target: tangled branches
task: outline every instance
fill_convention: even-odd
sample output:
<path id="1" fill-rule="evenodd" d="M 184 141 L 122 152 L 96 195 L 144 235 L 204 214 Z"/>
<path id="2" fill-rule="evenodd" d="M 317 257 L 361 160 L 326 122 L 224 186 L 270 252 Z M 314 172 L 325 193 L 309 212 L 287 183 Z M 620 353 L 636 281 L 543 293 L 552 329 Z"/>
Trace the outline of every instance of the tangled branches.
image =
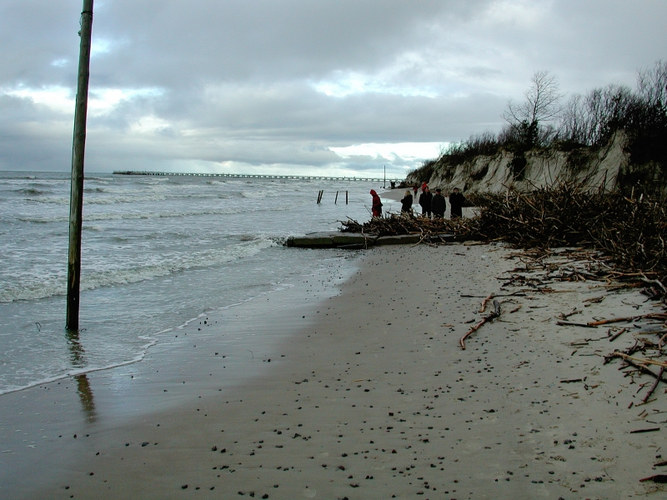
<path id="1" fill-rule="evenodd" d="M 343 232 L 350 232 L 370 234 L 381 236 L 413 234 L 434 235 L 445 233 L 451 233 L 457 235 L 461 240 L 477 238 L 477 232 L 472 229 L 476 224 L 471 223 L 476 219 L 429 219 L 425 217 L 415 217 L 404 215 L 389 214 L 385 217 L 375 217 L 363 224 L 353 220 L 341 221 L 342 227 L 339 229 Z"/>
<path id="2" fill-rule="evenodd" d="M 647 282 L 654 283 L 659 295 L 667 295 L 667 223 L 665 202 L 649 199 L 643 196 L 636 198 L 617 193 L 591 192 L 578 185 L 564 183 L 555 187 L 539 189 L 528 194 L 509 190 L 505 195 L 478 195 L 473 200 L 480 210 L 479 216 L 467 219 L 432 219 L 392 215 L 382 218 L 375 218 L 363 224 L 350 220 L 343 223 L 342 231 L 370 233 L 380 235 L 454 233 L 459 240 L 504 241 L 518 248 L 544 250 L 557 247 L 581 247 L 599 250 L 625 273 L 636 273 Z"/>
<path id="3" fill-rule="evenodd" d="M 576 246 L 592 248 L 600 251 L 626 272 L 640 272 L 659 279 L 664 284 L 667 277 L 667 222 L 665 204 L 641 197 L 637 199 L 626 197 L 619 193 L 586 192 L 575 185 L 563 184 L 555 188 L 538 190 L 529 194 L 510 192 L 503 196 L 486 196 L 479 201 L 484 204 L 479 219 L 479 236 L 483 239 L 501 239 L 520 248 L 546 248 Z"/>

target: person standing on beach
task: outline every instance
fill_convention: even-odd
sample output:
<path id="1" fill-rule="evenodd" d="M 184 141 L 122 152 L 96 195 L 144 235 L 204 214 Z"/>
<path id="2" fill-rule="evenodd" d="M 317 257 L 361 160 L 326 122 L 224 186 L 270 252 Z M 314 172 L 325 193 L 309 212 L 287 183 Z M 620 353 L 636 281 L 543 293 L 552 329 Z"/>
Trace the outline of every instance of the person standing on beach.
<path id="1" fill-rule="evenodd" d="M 431 216 L 431 210 L 432 194 L 425 183 L 422 187 L 422 193 L 419 199 L 419 204 L 422 208 L 422 216 L 430 218 Z"/>
<path id="2" fill-rule="evenodd" d="M 404 197 L 400 200 L 402 204 L 401 212 L 404 213 L 411 215 L 412 213 L 413 196 L 408 189 L 407 191 L 406 189 Z"/>
<path id="3" fill-rule="evenodd" d="M 462 208 L 465 203 L 465 199 L 462 193 L 460 193 L 458 188 L 454 188 L 452 193 L 450 194 L 449 198 L 451 209 L 451 218 L 457 218 L 462 217 Z"/>
<path id="4" fill-rule="evenodd" d="M 446 207 L 446 201 L 442 193 L 440 188 L 436 188 L 436 193 L 433 197 L 431 202 L 431 206 L 434 218 L 443 218 L 445 213 Z"/>
<path id="5" fill-rule="evenodd" d="M 372 197 L 372 217 L 381 217 L 382 213 L 382 203 L 380 198 L 376 191 L 371 189 L 370 193 Z"/>

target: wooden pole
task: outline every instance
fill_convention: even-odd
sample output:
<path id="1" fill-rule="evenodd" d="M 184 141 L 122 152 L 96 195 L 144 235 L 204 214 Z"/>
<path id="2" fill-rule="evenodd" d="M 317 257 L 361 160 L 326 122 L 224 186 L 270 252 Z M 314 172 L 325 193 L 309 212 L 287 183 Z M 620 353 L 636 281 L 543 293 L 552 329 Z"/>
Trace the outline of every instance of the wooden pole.
<path id="1" fill-rule="evenodd" d="M 81 15 L 80 48 L 72 151 L 70 207 L 69 230 L 68 275 L 66 328 L 71 331 L 79 331 L 79 304 L 81 253 L 82 218 L 83 198 L 84 162 L 89 74 L 89 69 L 92 33 L 93 0 L 83 0 L 83 9 Z"/>

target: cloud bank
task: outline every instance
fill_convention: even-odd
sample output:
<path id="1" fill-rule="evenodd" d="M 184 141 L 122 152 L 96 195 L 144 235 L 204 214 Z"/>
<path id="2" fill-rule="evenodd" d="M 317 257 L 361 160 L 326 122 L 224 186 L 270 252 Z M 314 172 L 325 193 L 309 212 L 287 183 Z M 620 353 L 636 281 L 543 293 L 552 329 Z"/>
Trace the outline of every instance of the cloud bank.
<path id="1" fill-rule="evenodd" d="M 85 171 L 139 170 L 347 175 L 378 175 L 385 169 L 393 177 L 401 177 L 427 159 L 435 158 L 446 145 L 486 131 L 497 132 L 503 126 L 502 113 L 509 99 L 520 100 L 535 71 L 546 70 L 558 77 L 564 94 L 581 93 L 612 83 L 634 86 L 637 72 L 665 58 L 667 3 L 648 0 L 561 0 L 445 0 L 437 2 L 406 2 L 402 0 L 197 0 L 95 0 Z M 80 2 L 45 2 L 41 0 L 4 0 L 0 5 L 1 70 L 0 75 L 0 170 L 70 170 L 74 104 L 78 59 Z"/>

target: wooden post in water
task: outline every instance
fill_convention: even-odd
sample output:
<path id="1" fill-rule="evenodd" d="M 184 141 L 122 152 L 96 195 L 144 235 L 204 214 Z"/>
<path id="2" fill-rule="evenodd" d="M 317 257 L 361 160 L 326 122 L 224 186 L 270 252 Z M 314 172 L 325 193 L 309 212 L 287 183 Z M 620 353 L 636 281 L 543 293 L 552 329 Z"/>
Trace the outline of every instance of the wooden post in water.
<path id="1" fill-rule="evenodd" d="M 81 15 L 80 48 L 72 151 L 70 208 L 69 229 L 68 273 L 66 328 L 71 331 L 79 331 L 79 304 L 81 252 L 82 219 L 83 197 L 84 162 L 88 92 L 93 10 L 93 0 L 83 0 L 83 9 Z"/>

